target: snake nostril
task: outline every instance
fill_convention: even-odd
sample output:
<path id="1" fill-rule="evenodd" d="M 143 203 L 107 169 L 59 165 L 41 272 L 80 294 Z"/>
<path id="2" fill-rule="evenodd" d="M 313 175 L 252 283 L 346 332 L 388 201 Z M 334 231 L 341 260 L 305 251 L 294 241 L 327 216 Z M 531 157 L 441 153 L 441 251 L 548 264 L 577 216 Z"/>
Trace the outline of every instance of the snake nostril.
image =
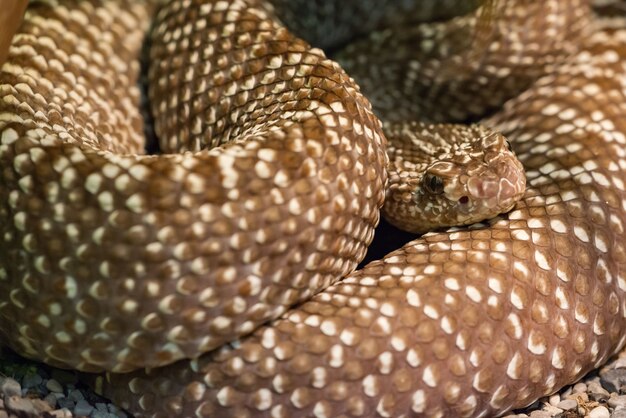
<path id="1" fill-rule="evenodd" d="M 459 198 L 458 202 L 461 204 L 466 204 L 470 201 L 469 200 L 468 196 L 461 196 L 463 197 Z"/>

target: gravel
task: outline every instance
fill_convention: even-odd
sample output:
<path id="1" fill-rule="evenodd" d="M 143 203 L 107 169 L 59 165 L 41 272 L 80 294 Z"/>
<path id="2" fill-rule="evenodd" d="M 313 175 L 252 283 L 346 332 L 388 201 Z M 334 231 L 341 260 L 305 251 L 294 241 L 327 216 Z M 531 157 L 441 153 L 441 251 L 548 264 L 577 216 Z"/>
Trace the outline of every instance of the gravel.
<path id="1" fill-rule="evenodd" d="M 623 368 L 616 368 L 608 371 L 601 376 L 601 385 L 611 392 L 616 392 L 625 389 L 624 386 L 626 383 L 626 373 L 622 373 Z"/>
<path id="2" fill-rule="evenodd" d="M 6 350 L 0 349 L 0 418 L 29 418 L 33 417 L 56 418 L 75 418 L 79 417 L 98 418 L 130 418 L 131 416 L 79 383 L 77 373 L 57 369 L 25 360 Z M 626 349 L 606 365 L 589 374 L 579 382 L 556 393 L 541 399 L 526 408 L 513 411 L 503 417 L 511 418 L 626 418 Z"/>
<path id="3" fill-rule="evenodd" d="M 626 418 L 626 349 L 621 353 L 600 369 L 592 372 L 586 376 L 579 382 L 574 385 L 566 387 L 557 393 L 541 399 L 527 408 L 513 411 L 503 418 Z"/>
<path id="4" fill-rule="evenodd" d="M 97 395 L 87 387 L 79 383 L 77 373 L 56 369 L 37 363 L 22 359 L 8 350 L 0 348 L 0 418 L 35 418 L 39 417 L 48 418 L 129 418 L 130 416 L 105 399 Z"/>
<path id="5" fill-rule="evenodd" d="M 21 396 L 21 388 L 20 384 L 16 381 L 12 379 L 5 379 L 0 382 L 0 392 L 4 398 L 8 398 L 14 396 Z"/>

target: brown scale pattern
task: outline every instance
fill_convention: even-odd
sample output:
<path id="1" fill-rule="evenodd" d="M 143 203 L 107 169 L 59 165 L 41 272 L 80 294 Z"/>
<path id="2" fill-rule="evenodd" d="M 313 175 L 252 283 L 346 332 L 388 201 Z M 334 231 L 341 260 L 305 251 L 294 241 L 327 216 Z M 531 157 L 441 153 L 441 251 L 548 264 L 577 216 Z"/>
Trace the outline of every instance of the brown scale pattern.
<path id="1" fill-rule="evenodd" d="M 305 416 L 326 417 L 349 416 L 489 416 L 529 404 L 536 399 L 578 379 L 624 346 L 626 318 L 626 240 L 624 207 L 626 203 L 626 122 L 623 117 L 626 107 L 626 22 L 621 21 L 621 29 L 600 29 L 586 40 L 581 51 L 553 74 L 545 76 L 490 121 L 508 134 L 528 172 L 529 187 L 524 198 L 508 216 L 465 230 L 428 234 L 362 269 L 245 339 L 197 360 L 128 376 L 109 376 L 104 391 L 132 411 L 146 416 Z M 135 395 L 129 400 L 127 389 Z"/>
<path id="2" fill-rule="evenodd" d="M 340 67 L 275 23 L 259 1 L 214 1 L 183 9 L 179 2 L 162 9 L 154 38 L 166 32 L 161 43 L 154 39 L 153 59 L 161 64 L 151 69 L 155 97 L 156 126 L 165 152 L 194 151 L 149 157 L 139 155 L 136 79 L 136 60 L 147 21 L 148 4 L 139 2 L 129 11 L 116 12 L 118 1 L 90 1 L 58 5 L 40 4 L 29 10 L 2 72 L 0 123 L 2 179 L 0 217 L 4 220 L 0 245 L 0 335 L 17 351 L 50 364 L 90 371 L 108 370 L 121 371 L 157 366 L 204 353 L 249 332 L 352 271 L 364 255 L 378 221 L 384 190 L 386 158 L 380 126 L 366 101 Z M 113 127 L 123 118 L 120 112 L 131 115 L 116 131 Z M 223 146 L 206 152 L 200 148 L 218 144 Z M 180 96 L 160 95 L 179 88 Z M 205 44 L 198 52 L 190 51 L 199 41 Z M 129 89 L 132 97 L 120 96 Z M 56 108 L 65 108 L 62 118 Z"/>
<path id="3" fill-rule="evenodd" d="M 375 32 L 368 38 L 349 45 L 334 57 L 359 84 L 372 104 L 377 115 L 386 121 L 425 120 L 439 122 L 474 120 L 495 109 L 530 86 L 539 77 L 551 71 L 562 61 L 577 50 L 585 29 L 589 24 L 590 13 L 587 0 L 517 0 L 495 2 L 495 9 L 488 12 L 480 9 L 473 13 L 443 23 L 415 25 L 395 25 L 383 31 Z"/>

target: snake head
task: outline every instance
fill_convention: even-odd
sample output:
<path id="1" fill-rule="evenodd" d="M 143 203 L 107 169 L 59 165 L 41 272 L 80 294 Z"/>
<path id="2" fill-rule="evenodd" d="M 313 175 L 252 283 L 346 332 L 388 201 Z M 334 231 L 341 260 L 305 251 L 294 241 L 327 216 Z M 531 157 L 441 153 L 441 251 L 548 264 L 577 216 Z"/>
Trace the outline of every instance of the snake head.
<path id="1" fill-rule="evenodd" d="M 473 127 L 474 133 L 481 135 L 466 136 L 463 140 L 442 148 L 440 152 L 434 153 L 419 176 L 410 176 L 403 173 L 390 175 L 391 181 L 395 178 L 405 182 L 405 186 L 389 187 L 391 192 L 383 212 L 385 216 L 392 224 L 409 231 L 419 233 L 434 229 L 471 224 L 495 217 L 499 214 L 509 211 L 522 196 L 526 185 L 526 179 L 523 167 L 515 155 L 509 142 L 500 134 L 487 129 Z M 411 190 L 410 200 L 405 193 L 399 198 L 392 194 L 401 190 Z"/>

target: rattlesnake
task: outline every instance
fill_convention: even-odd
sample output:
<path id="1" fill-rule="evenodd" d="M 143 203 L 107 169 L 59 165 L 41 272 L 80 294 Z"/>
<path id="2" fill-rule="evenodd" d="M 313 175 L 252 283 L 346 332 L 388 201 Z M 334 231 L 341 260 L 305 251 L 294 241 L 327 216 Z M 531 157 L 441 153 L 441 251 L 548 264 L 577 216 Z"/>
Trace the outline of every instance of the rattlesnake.
<path id="1" fill-rule="evenodd" d="M 195 152 L 140 157 L 143 146 L 135 85 L 138 67 L 136 59 L 148 21 L 150 3 L 94 1 L 58 4 L 34 3 L 2 69 L 0 135 L 2 239 L 0 243 L 0 336 L 21 354 L 57 365 L 91 371 L 127 371 L 146 366 L 153 367 L 216 349 L 198 359 L 129 374 L 110 374 L 96 382 L 105 393 L 137 415 L 179 416 L 409 416 L 483 416 L 522 406 L 575 380 L 623 346 L 625 270 L 624 210 L 626 82 L 623 78 L 626 30 L 606 24 L 586 33 L 588 10 L 585 1 L 543 1 L 546 19 L 567 31 L 561 58 L 545 55 L 537 74 L 500 75 L 501 95 L 475 115 L 529 87 L 487 122 L 507 135 L 527 170 L 529 189 L 510 214 L 481 227 L 430 233 L 350 275 L 371 240 L 383 196 L 386 157 L 381 126 L 355 84 L 339 66 L 294 37 L 275 20 L 273 10 L 260 1 L 171 2 L 160 12 L 153 34 L 151 76 L 156 86 L 150 95 L 163 148 Z M 390 119 L 413 117 L 414 106 L 385 107 L 385 97 L 367 93 L 378 111 Z M 311 298 L 277 320 L 235 341 L 298 302 Z M 200 151 L 204 146 L 220 144 L 222 151 Z M 461 97 L 474 95 L 476 84 L 468 87 Z M 422 69 L 437 73 L 437 68 L 425 64 Z"/>

